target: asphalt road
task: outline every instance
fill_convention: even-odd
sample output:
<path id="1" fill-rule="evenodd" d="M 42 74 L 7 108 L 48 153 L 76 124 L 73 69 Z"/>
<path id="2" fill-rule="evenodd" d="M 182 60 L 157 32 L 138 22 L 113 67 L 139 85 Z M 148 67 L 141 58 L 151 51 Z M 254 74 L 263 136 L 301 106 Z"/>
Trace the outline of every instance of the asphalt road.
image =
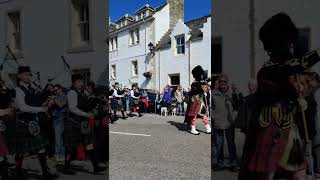
<path id="1" fill-rule="evenodd" d="M 165 117 L 157 115 L 146 114 L 142 117 L 132 117 L 126 120 L 121 119 L 114 124 L 110 124 L 110 161 L 109 168 L 110 180 L 211 180 L 211 146 L 210 135 L 202 133 L 198 136 L 196 136 L 184 131 L 183 121 L 183 117 L 171 116 Z M 206 130 L 200 119 L 198 122 L 198 129 L 204 131 Z"/>

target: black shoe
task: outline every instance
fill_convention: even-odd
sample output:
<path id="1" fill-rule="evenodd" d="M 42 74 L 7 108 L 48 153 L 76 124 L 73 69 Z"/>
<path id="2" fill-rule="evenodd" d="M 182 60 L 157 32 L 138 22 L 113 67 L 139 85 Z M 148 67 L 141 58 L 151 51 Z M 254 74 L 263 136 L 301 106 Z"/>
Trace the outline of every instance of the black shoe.
<path id="1" fill-rule="evenodd" d="M 75 175 L 76 173 L 76 172 L 69 168 L 63 168 L 61 172 L 66 175 Z"/>
<path id="2" fill-rule="evenodd" d="M 52 173 L 48 171 L 46 172 L 42 175 L 45 180 L 51 180 L 59 178 L 59 174 L 55 173 Z"/>
<path id="3" fill-rule="evenodd" d="M 22 172 L 16 172 L 15 178 L 13 179 L 18 180 L 29 180 L 28 173 L 24 171 L 20 171 Z"/>
<path id="4" fill-rule="evenodd" d="M 232 166 L 228 169 L 232 172 L 238 172 L 239 171 L 239 167 L 237 166 Z"/>
<path id="5" fill-rule="evenodd" d="M 9 177 L 9 173 L 8 171 L 9 165 L 7 161 L 4 161 L 0 162 L 0 172 L 1 180 L 7 180 Z"/>
<path id="6" fill-rule="evenodd" d="M 98 174 L 106 170 L 106 167 L 99 166 L 95 166 L 97 167 L 94 167 L 94 174 Z"/>
<path id="7" fill-rule="evenodd" d="M 212 170 L 215 171 L 220 171 L 224 170 L 224 167 L 220 166 L 216 165 L 218 166 L 214 166 Z"/>

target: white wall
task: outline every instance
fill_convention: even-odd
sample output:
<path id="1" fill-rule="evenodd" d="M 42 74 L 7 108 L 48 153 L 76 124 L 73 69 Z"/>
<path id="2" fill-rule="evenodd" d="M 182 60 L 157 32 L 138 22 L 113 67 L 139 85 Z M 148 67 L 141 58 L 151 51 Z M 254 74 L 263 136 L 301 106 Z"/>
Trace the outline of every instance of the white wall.
<path id="1" fill-rule="evenodd" d="M 210 76 L 211 72 L 211 17 L 207 18 L 206 24 L 205 22 L 202 29 L 200 29 L 203 33 L 203 38 L 199 40 L 195 41 L 192 41 L 191 46 L 191 54 L 190 52 L 191 58 L 191 71 L 195 66 L 200 65 L 204 70 L 208 70 L 208 76 Z M 191 82 L 194 80 L 191 74 Z"/>
<path id="2" fill-rule="evenodd" d="M 247 90 L 247 84 L 250 77 L 250 65 L 249 58 L 250 52 L 249 35 L 249 1 L 242 1 L 224 0 L 222 1 L 213 1 L 215 9 L 214 8 L 213 15 L 214 19 L 213 34 L 214 37 L 221 36 L 222 38 L 222 68 L 223 72 L 229 76 L 230 80 L 235 82 L 243 92 Z"/>
<path id="3" fill-rule="evenodd" d="M 155 22 L 155 27 L 156 31 L 153 33 L 155 33 L 155 37 L 153 45 L 154 44 L 158 44 L 158 43 L 163 35 L 167 32 L 170 27 L 170 22 L 169 5 L 170 5 L 169 3 L 159 11 L 154 14 Z"/>
<path id="4" fill-rule="evenodd" d="M 131 28 L 121 31 L 117 34 L 118 38 L 118 50 L 109 53 L 109 70 L 110 68 L 109 79 L 111 76 L 111 66 L 116 65 L 116 81 L 124 86 L 128 84 L 129 80 L 133 83 L 137 83 L 142 88 L 147 88 L 148 84 L 149 83 L 145 84 L 145 79 L 146 79 L 143 75 L 147 68 L 145 63 L 146 55 L 149 51 L 148 46 L 147 46 L 152 39 L 152 35 L 150 35 L 150 32 L 154 32 L 152 28 L 153 21 L 146 21 L 145 26 L 144 23 Z M 129 31 L 139 27 L 140 43 L 129 47 Z M 132 78 L 131 73 L 132 64 L 130 63 L 135 60 L 139 61 L 138 62 L 138 78 Z M 146 29 L 146 35 L 145 32 L 145 27 Z"/>
<path id="5" fill-rule="evenodd" d="M 208 22 L 204 24 L 204 26 L 201 30 L 204 34 L 203 39 L 199 39 L 195 41 L 191 41 L 190 49 L 188 45 L 188 40 L 190 37 L 189 33 L 190 29 L 181 21 L 177 23 L 171 34 L 171 47 L 162 50 L 156 53 L 157 65 L 157 89 L 159 89 L 159 81 L 160 83 L 160 92 L 164 86 L 169 83 L 169 74 L 180 74 L 180 83 L 186 90 L 194 79 L 191 74 L 191 71 L 195 66 L 200 65 L 202 66 L 204 70 L 208 70 L 208 74 L 212 73 L 211 72 L 211 18 L 208 18 Z M 185 51 L 185 55 L 175 55 L 175 44 L 176 42 L 174 36 L 184 34 L 187 42 Z M 160 60 L 160 72 L 159 69 L 159 58 Z M 190 70 L 189 67 L 189 59 L 190 61 Z M 160 82 L 159 79 L 159 71 L 160 73 Z M 190 83 L 189 80 L 189 73 L 190 75 Z M 188 55 L 190 50 L 190 56 Z"/>
<path id="6" fill-rule="evenodd" d="M 79 67 L 88 66 L 92 67 L 92 80 L 96 81 L 99 79 L 103 81 L 101 83 L 107 82 L 107 76 L 100 79 L 101 73 L 107 69 L 107 61 L 105 53 L 107 49 L 105 41 L 106 29 L 107 22 L 106 15 L 106 1 L 93 0 L 93 27 L 90 28 L 93 32 L 93 51 L 71 54 L 67 53 L 69 31 L 68 16 L 69 10 L 67 5 L 67 1 L 63 0 L 48 1 L 30 0 L 27 2 L 23 0 L 17 0 L 0 5 L 0 45 L 1 43 L 0 53 L 2 58 L 4 55 L 4 37 L 6 10 L 13 8 L 22 8 L 21 16 L 22 30 L 22 44 L 24 56 L 18 61 L 22 64 L 31 65 L 33 70 L 40 71 L 42 84 L 45 84 L 47 79 L 58 73 L 57 70 L 63 70 L 63 65 L 60 56 L 64 55 L 71 67 Z M 66 86 L 70 86 L 70 76 L 64 74 L 53 83 L 60 83 Z"/>

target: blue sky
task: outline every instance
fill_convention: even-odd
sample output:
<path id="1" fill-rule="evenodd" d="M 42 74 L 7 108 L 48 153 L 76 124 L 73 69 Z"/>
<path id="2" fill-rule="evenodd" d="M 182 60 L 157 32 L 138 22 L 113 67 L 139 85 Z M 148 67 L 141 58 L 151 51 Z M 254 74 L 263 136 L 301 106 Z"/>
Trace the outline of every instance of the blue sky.
<path id="1" fill-rule="evenodd" d="M 146 4 L 148 4 L 154 7 L 157 7 L 167 2 L 165 1 L 167 0 L 109 0 L 109 10 L 111 21 L 113 22 L 118 19 L 125 14 L 132 14 L 141 7 Z M 185 21 L 188 21 L 206 15 L 211 14 L 211 0 L 185 0 Z"/>

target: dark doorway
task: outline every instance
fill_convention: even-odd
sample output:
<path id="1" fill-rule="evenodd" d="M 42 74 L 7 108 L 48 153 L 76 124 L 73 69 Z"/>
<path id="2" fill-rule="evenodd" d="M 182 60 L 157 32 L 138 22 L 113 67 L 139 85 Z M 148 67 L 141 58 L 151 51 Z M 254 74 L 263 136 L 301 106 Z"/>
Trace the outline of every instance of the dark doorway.
<path id="1" fill-rule="evenodd" d="M 214 37 L 212 41 L 212 74 L 220 74 L 222 71 L 222 37 Z"/>

